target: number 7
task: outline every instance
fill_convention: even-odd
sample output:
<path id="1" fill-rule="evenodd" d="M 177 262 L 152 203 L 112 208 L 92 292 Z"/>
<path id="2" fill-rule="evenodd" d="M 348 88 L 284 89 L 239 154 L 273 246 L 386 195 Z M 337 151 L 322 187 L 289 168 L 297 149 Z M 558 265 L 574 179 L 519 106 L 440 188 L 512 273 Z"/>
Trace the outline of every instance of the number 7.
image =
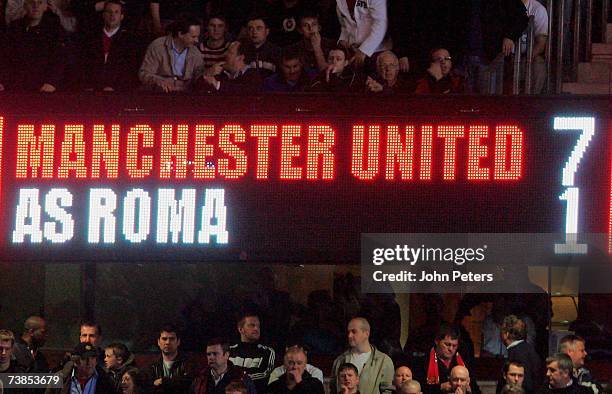
<path id="1" fill-rule="evenodd" d="M 565 243 L 561 244 L 555 244 L 555 254 L 587 254 L 587 245 L 577 243 L 579 204 L 579 188 L 575 186 L 575 174 L 579 164 L 584 155 L 595 132 L 595 118 L 591 117 L 554 117 L 554 130 L 581 130 L 580 136 L 562 171 L 562 186 L 568 187 L 558 198 L 567 202 L 567 208 L 565 222 Z"/>

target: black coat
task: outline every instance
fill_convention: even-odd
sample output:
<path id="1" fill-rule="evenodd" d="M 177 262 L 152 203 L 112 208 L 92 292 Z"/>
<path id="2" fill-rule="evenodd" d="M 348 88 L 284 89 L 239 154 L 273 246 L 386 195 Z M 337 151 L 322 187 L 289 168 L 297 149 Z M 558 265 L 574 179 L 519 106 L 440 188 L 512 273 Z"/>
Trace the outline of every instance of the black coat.
<path id="1" fill-rule="evenodd" d="M 188 392 L 194 375 L 193 367 L 186 356 L 184 356 L 180 351 L 171 368 L 171 377 L 164 377 L 164 371 L 163 360 L 161 356 L 158 360 L 151 364 L 145 371 L 145 375 L 147 378 L 147 392 L 153 393 L 174 394 L 184 394 Z M 153 382 L 162 377 L 162 384 L 154 387 Z"/>
<path id="2" fill-rule="evenodd" d="M 101 90 L 105 87 L 111 87 L 117 91 L 128 91 L 137 87 L 138 83 L 137 73 L 142 54 L 136 36 L 121 27 L 118 32 L 112 36 L 110 49 L 106 60 L 104 55 L 103 38 L 103 29 L 96 29 L 87 35 L 82 44 L 80 54 L 79 71 L 81 75 L 80 88 L 85 89 Z"/>
<path id="3" fill-rule="evenodd" d="M 39 25 L 29 28 L 27 18 L 22 18 L 12 22 L 8 28 L 6 58 L 3 65 L 8 71 L 10 78 L 7 82 L 9 89 L 13 91 L 28 92 L 39 91 L 43 84 L 48 83 L 58 88 L 62 80 L 65 65 L 63 60 L 65 53 L 64 31 L 57 16 L 48 11 L 44 15 Z"/>
<path id="4" fill-rule="evenodd" d="M 322 383 L 318 379 L 314 378 L 306 371 L 304 371 L 302 380 L 293 390 L 289 390 L 286 385 L 286 373 L 280 376 L 279 379 L 269 384 L 265 393 L 270 394 L 324 394 L 325 392 Z"/>

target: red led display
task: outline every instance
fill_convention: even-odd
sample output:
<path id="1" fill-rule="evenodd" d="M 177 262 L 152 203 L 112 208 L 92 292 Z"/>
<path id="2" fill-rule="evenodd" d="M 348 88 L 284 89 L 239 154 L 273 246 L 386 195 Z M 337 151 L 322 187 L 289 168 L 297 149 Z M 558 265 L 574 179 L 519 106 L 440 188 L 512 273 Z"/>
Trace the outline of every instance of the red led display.
<path id="1" fill-rule="evenodd" d="M 247 177 L 259 180 L 333 180 L 337 178 L 339 157 L 348 153 L 350 162 L 350 176 L 360 181 L 439 181 L 509 181 L 521 179 L 523 167 L 523 131 L 516 125 L 498 125 L 493 129 L 486 124 L 466 125 L 361 124 L 352 126 L 350 146 L 345 139 L 339 144 L 337 131 L 330 124 L 251 124 L 164 124 L 157 126 L 142 123 L 125 127 L 119 125 L 49 124 L 21 124 L 17 126 L 17 156 L 15 175 L 17 179 L 35 178 L 52 179 L 118 179 L 124 174 L 131 179 L 157 178 L 170 180 L 205 179 L 236 180 Z"/>

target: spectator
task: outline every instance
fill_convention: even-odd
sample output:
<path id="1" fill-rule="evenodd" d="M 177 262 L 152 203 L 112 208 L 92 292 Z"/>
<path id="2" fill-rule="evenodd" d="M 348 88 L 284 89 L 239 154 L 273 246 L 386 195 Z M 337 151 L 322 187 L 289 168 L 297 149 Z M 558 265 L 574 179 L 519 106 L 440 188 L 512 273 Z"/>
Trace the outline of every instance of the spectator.
<path id="1" fill-rule="evenodd" d="M 375 93 L 389 94 L 406 93 L 410 93 L 414 92 L 414 83 L 399 73 L 399 62 L 397 57 L 392 51 L 385 51 L 379 55 L 376 62 L 377 64 L 377 77 L 375 78 L 368 77 L 366 81 L 366 90 Z"/>
<path id="2" fill-rule="evenodd" d="M 26 13 L 23 18 L 13 21 L 8 28 L 8 41 L 9 47 L 6 52 L 9 58 L 7 60 L 10 78 L 7 82 L 12 91 L 31 92 L 37 91 L 51 93 L 57 90 L 62 79 L 65 66 L 62 59 L 64 47 L 64 31 L 57 16 L 48 10 L 47 0 L 26 0 L 24 6 Z"/>
<path id="3" fill-rule="evenodd" d="M 280 58 L 280 48 L 267 40 L 270 30 L 264 18 L 260 16 L 251 16 L 247 22 L 247 27 L 248 41 L 244 44 L 245 62 L 252 68 L 258 71 L 263 78 L 267 77 L 276 72 L 276 68 Z"/>
<path id="4" fill-rule="evenodd" d="M 572 378 L 573 364 L 571 358 L 567 355 L 563 353 L 558 353 L 546 359 L 546 367 L 547 369 L 546 376 L 548 380 L 548 386 L 544 391 L 545 394 L 592 394 L 592 391 L 588 388 L 579 384 L 577 380 Z"/>
<path id="5" fill-rule="evenodd" d="M 247 389 L 248 394 L 256 394 L 255 386 L 246 373 L 244 369 L 236 366 L 229 360 L 229 345 L 226 341 L 219 338 L 210 339 L 206 347 L 207 367 L 202 370 L 194 380 L 190 389 L 190 393 L 199 394 L 221 394 L 225 393 L 226 387 L 232 382 L 240 382 L 244 384 Z"/>
<path id="6" fill-rule="evenodd" d="M 205 8 L 208 15 L 221 14 L 226 17 L 227 27 L 231 37 L 235 38 L 240 37 L 243 35 L 248 18 L 255 13 L 258 5 L 258 0 L 206 0 Z"/>
<path id="7" fill-rule="evenodd" d="M 220 14 L 216 14 L 209 18 L 207 26 L 207 37 L 198 47 L 201 53 L 205 70 L 210 68 L 215 64 L 223 61 L 227 51 L 231 42 L 227 40 L 226 41 L 227 29 L 226 17 Z"/>
<path id="8" fill-rule="evenodd" d="M 158 360 L 152 363 L 146 371 L 148 384 L 154 387 L 152 393 L 177 394 L 183 394 L 187 392 L 191 383 L 192 377 L 192 368 L 186 356 L 179 352 L 180 340 L 177 329 L 169 325 L 161 327 L 158 341 L 158 345 L 161 351 L 161 355 Z"/>
<path id="9" fill-rule="evenodd" d="M 309 373 L 311 377 L 318 379 L 322 383 L 324 383 L 324 378 L 322 370 L 308 363 L 307 363 L 305 367 L 305 371 Z M 268 385 L 278 380 L 280 376 L 284 375 L 287 371 L 287 367 L 283 364 L 273 370 L 268 381 Z M 294 345 L 286 348 L 286 352 L 291 348 L 297 347 L 302 348 L 307 357 L 308 354 L 305 348 L 299 345 Z"/>
<path id="10" fill-rule="evenodd" d="M 105 347 L 104 352 L 104 363 L 106 370 L 116 392 L 120 392 L 123 376 L 127 370 L 133 366 L 134 362 L 134 356 L 127 348 L 124 344 L 116 342 L 117 343 L 112 343 Z"/>
<path id="11" fill-rule="evenodd" d="M 501 390 L 509 384 L 516 385 L 523 387 L 525 375 L 525 369 L 524 365 L 520 362 L 516 361 L 506 361 L 503 368 L 503 379 L 504 385 Z M 499 391 L 499 385 L 498 388 Z"/>
<path id="12" fill-rule="evenodd" d="M 420 94 L 438 94 L 463 93 L 463 79 L 454 73 L 452 67 L 452 59 L 448 50 L 442 48 L 438 48 L 431 51 L 431 62 L 425 76 L 417 81 L 417 85 L 415 93 Z"/>
<path id="13" fill-rule="evenodd" d="M 298 52 L 303 60 L 306 69 L 316 69 L 322 71 L 326 69 L 328 65 L 326 60 L 331 49 L 335 47 L 335 43 L 331 40 L 321 36 L 321 27 L 319 23 L 319 16 L 316 12 L 306 11 L 300 16 L 297 29 L 302 38 L 289 48 Z"/>
<path id="14" fill-rule="evenodd" d="M 312 377 L 306 370 L 307 360 L 307 355 L 302 347 L 294 346 L 287 349 L 284 358 L 284 366 L 286 371 L 279 379 L 268 385 L 266 393 L 275 394 L 286 394 L 290 393 L 303 394 L 325 394 L 322 382 L 316 378 Z"/>
<path id="15" fill-rule="evenodd" d="M 47 2 L 48 10 L 58 16 L 60 23 L 64 30 L 71 33 L 76 31 L 77 25 L 77 21 L 70 11 L 71 6 L 70 1 L 64 0 L 48 0 Z M 5 5 L 5 18 L 4 22 L 8 25 L 12 22 L 25 16 L 26 12 L 25 7 L 25 0 L 6 0 Z"/>
<path id="16" fill-rule="evenodd" d="M 264 393 L 271 373 L 274 368 L 275 356 L 275 352 L 272 348 L 259 343 L 260 339 L 260 323 L 258 315 L 251 313 L 245 313 L 238 322 L 237 327 L 241 337 L 240 343 L 230 346 L 230 359 L 232 363 L 245 369 L 254 383 L 258 393 Z"/>
<path id="17" fill-rule="evenodd" d="M 504 58 L 510 56 L 514 51 L 514 43 L 521 35 L 527 26 L 528 20 L 523 3 L 519 0 L 496 0 L 488 2 L 482 2 L 478 0 L 472 0 L 469 5 L 458 10 L 455 18 L 458 31 L 466 37 L 461 39 L 464 44 L 464 66 L 467 76 L 467 89 L 469 93 L 492 94 L 501 94 L 503 90 L 503 78 Z"/>
<path id="18" fill-rule="evenodd" d="M 593 391 L 594 394 L 598 394 L 603 391 L 601 385 L 594 380 L 589 370 L 585 366 L 585 361 L 587 354 L 585 347 L 585 339 L 576 335 L 567 335 L 560 340 L 559 347 L 559 352 L 566 354 L 571 358 L 573 366 L 573 378 L 578 381 L 579 384 L 589 388 Z"/>
<path id="19" fill-rule="evenodd" d="M 329 66 L 315 78 L 309 90 L 323 92 L 363 92 L 365 81 L 363 74 L 356 72 L 354 68 L 348 65 L 347 54 L 344 48 L 339 47 L 330 51 L 328 57 Z"/>
<path id="20" fill-rule="evenodd" d="M 101 369 L 105 362 L 105 357 L 104 352 L 100 345 L 102 342 L 102 330 L 101 325 L 91 321 L 83 321 L 80 325 L 80 332 L 79 341 L 82 343 L 89 343 L 95 347 L 98 355 L 98 365 Z"/>
<path id="21" fill-rule="evenodd" d="M 179 92 L 191 90 L 195 82 L 203 73 L 203 64 L 201 55 L 195 46 L 198 42 L 200 31 L 199 22 L 192 17 L 185 16 L 172 24 L 170 34 L 164 37 L 159 37 L 149 45 L 139 72 L 139 78 L 145 88 L 150 90 L 166 92 Z"/>
<path id="22" fill-rule="evenodd" d="M 94 345 L 86 342 L 81 342 L 75 348 L 72 353 L 71 369 L 62 372 L 64 385 L 62 389 L 56 389 L 52 392 L 61 393 L 81 393 L 104 394 L 114 394 L 115 390 L 112 383 L 103 370 L 97 368 L 98 351 Z"/>
<path id="23" fill-rule="evenodd" d="M 36 316 L 29 316 L 24 323 L 24 330 L 21 338 L 17 339 L 14 345 L 13 354 L 17 363 L 25 372 L 36 373 L 44 373 L 49 372 L 49 365 L 44 355 L 39 349 L 45 344 L 47 337 L 47 323 L 42 317 Z"/>
<path id="24" fill-rule="evenodd" d="M 18 365 L 16 361 L 13 358 L 13 347 L 15 343 L 15 339 L 14 335 L 10 330 L 0 329 L 0 373 L 20 373 L 25 372 L 22 366 Z"/>
<path id="25" fill-rule="evenodd" d="M 227 94 L 254 94 L 261 91 L 262 81 L 258 72 L 248 67 L 245 63 L 245 55 L 241 43 L 237 41 L 230 44 L 223 63 L 218 63 L 209 69 L 208 73 L 203 78 L 199 89 L 204 91 Z"/>
<path id="26" fill-rule="evenodd" d="M 396 368 L 394 376 L 393 383 L 393 384 L 397 391 L 404 381 L 405 382 L 412 380 L 412 372 L 409 367 L 403 365 Z"/>
<path id="27" fill-rule="evenodd" d="M 508 360 L 513 361 L 519 361 L 524 367 L 525 379 L 524 377 L 523 387 L 528 394 L 539 391 L 538 383 L 541 376 L 541 361 L 534 348 L 530 343 L 526 341 L 526 327 L 525 322 L 514 315 L 510 315 L 505 317 L 501 327 L 501 335 L 508 352 Z M 503 379 L 498 381 L 498 393 L 505 383 Z"/>
<path id="28" fill-rule="evenodd" d="M 350 363 L 344 363 L 339 366 L 338 371 L 336 377 L 339 387 L 339 391 L 332 391 L 332 393 L 337 392 L 344 394 L 360 394 L 359 387 L 360 380 L 358 371 L 356 366 Z M 332 382 L 334 379 L 332 376 Z"/>
<path id="29" fill-rule="evenodd" d="M 297 52 L 293 51 L 284 51 L 281 59 L 280 69 L 280 73 L 278 72 L 265 79 L 263 88 L 264 92 L 281 92 L 285 93 L 298 92 L 303 92 L 306 88 L 310 86 L 312 73 L 305 72 L 302 60 Z"/>
<path id="30" fill-rule="evenodd" d="M 421 387 L 420 383 L 418 381 L 414 380 L 407 380 L 403 382 L 402 382 L 398 388 L 396 389 L 396 393 L 399 394 L 422 394 Z"/>
<path id="31" fill-rule="evenodd" d="M 534 43 L 531 60 L 532 64 L 532 93 L 539 94 L 543 91 L 546 80 L 546 66 L 544 58 L 546 49 L 546 45 L 548 37 L 548 14 L 546 9 L 538 0 L 522 0 L 527 10 L 527 15 L 534 17 L 533 23 Z M 526 45 L 527 35 L 523 34 L 520 42 L 525 44 L 520 46 L 522 54 L 526 57 Z"/>
<path id="32" fill-rule="evenodd" d="M 300 16 L 304 11 L 304 7 L 303 0 L 274 0 L 267 6 L 267 13 L 270 25 L 270 41 L 281 47 L 291 45 L 299 41 L 301 37 L 298 31 L 298 23 Z"/>
<path id="33" fill-rule="evenodd" d="M 456 365 L 458 366 L 453 367 L 450 374 L 450 380 L 451 388 L 450 392 L 456 394 L 466 394 L 470 392 L 470 378 L 468 369 L 460 365 Z"/>
<path id="34" fill-rule="evenodd" d="M 141 371 L 134 367 L 129 367 L 123 374 L 121 378 L 121 389 L 120 393 L 125 394 L 145 394 L 145 379 Z"/>
<path id="35" fill-rule="evenodd" d="M 338 378 L 330 382 L 330 392 L 335 393 L 340 392 L 342 384 L 340 377 L 341 366 L 347 363 L 353 364 L 356 368 L 359 379 L 359 393 L 364 394 L 387 393 L 392 393 L 392 382 L 394 374 L 393 364 L 390 357 L 376 349 L 369 341 L 370 331 L 370 326 L 367 320 L 363 318 L 358 317 L 351 320 L 347 326 L 349 349 L 334 360 L 332 370 L 332 374 Z"/>
<path id="36" fill-rule="evenodd" d="M 86 90 L 107 91 L 127 91 L 136 86 L 137 81 L 135 77 L 137 73 L 139 58 L 138 44 L 134 35 L 124 28 L 122 23 L 125 17 L 123 3 L 119 0 L 106 0 L 102 14 L 103 24 L 102 29 L 93 29 L 87 34 L 80 52 L 81 56 L 80 71 L 84 71 L 82 77 L 81 88 Z"/>
<path id="37" fill-rule="evenodd" d="M 451 369 L 458 365 L 467 367 L 461 356 L 457 350 L 459 346 L 459 329 L 453 325 L 445 322 L 442 322 L 435 336 L 434 342 L 434 346 L 426 356 L 416 358 L 412 364 L 415 378 L 421 382 L 426 382 L 423 388 L 424 394 L 437 394 L 450 392 L 452 387 L 449 378 Z M 480 394 L 480 390 L 475 379 L 471 378 L 469 383 L 471 394 Z"/>
<path id="38" fill-rule="evenodd" d="M 346 49 L 354 51 L 354 62 L 357 67 L 361 67 L 367 58 L 372 58 L 376 53 L 391 49 L 391 44 L 390 40 L 385 40 L 387 29 L 387 4 L 386 0 L 337 0 L 337 11 L 341 29 L 341 33 L 338 43 Z"/>

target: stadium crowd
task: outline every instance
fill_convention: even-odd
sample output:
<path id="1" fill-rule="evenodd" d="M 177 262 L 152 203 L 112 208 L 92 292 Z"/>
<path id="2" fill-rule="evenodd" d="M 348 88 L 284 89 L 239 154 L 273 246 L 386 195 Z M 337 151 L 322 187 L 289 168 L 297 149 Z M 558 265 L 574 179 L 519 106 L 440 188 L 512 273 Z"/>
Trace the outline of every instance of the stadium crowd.
<path id="1" fill-rule="evenodd" d="M 419 94 L 473 93 L 500 94 L 509 91 L 513 52 L 525 50 L 525 45 L 515 48 L 515 42 L 524 42 L 529 15 L 534 17 L 535 41 L 532 58 L 535 93 L 542 92 L 546 75 L 544 57 L 548 34 L 548 17 L 545 7 L 536 0 L 503 0 L 459 2 L 450 0 L 417 1 L 389 0 L 181 0 L 80 0 L 0 0 L 0 92 L 113 91 L 186 92 L 204 94 L 255 94 L 269 92 L 340 92 L 382 94 L 412 93 Z"/>
<path id="2" fill-rule="evenodd" d="M 48 322 L 40 316 L 31 316 L 25 320 L 22 336 L 16 336 L 10 330 L 0 329 L 0 373 L 59 373 L 64 387 L 45 390 L 49 393 L 127 393 L 176 393 L 275 394 L 284 393 L 323 394 L 327 385 L 330 393 L 355 394 L 399 393 L 404 394 L 480 394 L 481 390 L 475 378 L 470 357 L 462 351 L 464 347 L 459 327 L 442 321 L 436 331 L 430 333 L 432 341 L 420 344 L 429 350 L 421 353 L 404 350 L 403 356 L 392 358 L 371 342 L 371 333 L 377 329 L 376 324 L 384 326 L 384 321 L 370 322 L 361 316 L 349 319 L 346 334 L 348 348 L 336 357 L 330 370 L 324 372 L 309 361 L 308 349 L 299 344 L 290 344 L 285 347 L 281 362 L 277 362 L 275 349 L 261 342 L 261 328 L 258 314 L 243 311 L 236 324 L 240 340 L 233 345 L 223 338 L 210 338 L 204 348 L 206 361 L 204 368 L 181 349 L 181 332 L 175 325 L 160 326 L 157 342 L 160 356 L 148 365 L 136 365 L 135 358 L 125 344 L 118 342 L 102 345 L 102 328 L 94 322 L 81 322 L 79 342 L 71 353 L 67 353 L 58 367 L 51 368 L 42 349 L 47 337 Z M 496 394 L 603 394 L 602 386 L 595 381 L 585 366 L 585 340 L 577 335 L 568 335 L 561 339 L 557 353 L 542 361 L 529 339 L 527 322 L 513 314 L 504 317 L 499 328 L 500 338 L 506 351 L 506 359 L 503 369 L 489 379 L 498 380 Z M 44 392 L 34 390 L 4 389 L 8 392 Z"/>

